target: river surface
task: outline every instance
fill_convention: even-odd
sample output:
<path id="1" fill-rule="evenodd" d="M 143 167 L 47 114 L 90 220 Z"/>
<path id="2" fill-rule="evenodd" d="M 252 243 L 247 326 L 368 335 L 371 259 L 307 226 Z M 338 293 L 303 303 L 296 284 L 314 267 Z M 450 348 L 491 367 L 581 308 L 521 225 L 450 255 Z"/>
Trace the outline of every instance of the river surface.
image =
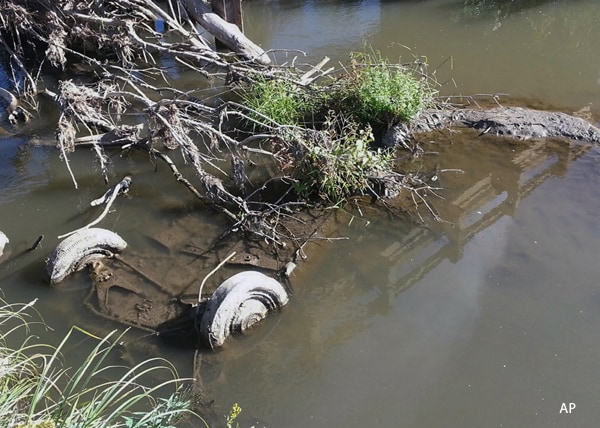
<path id="1" fill-rule="evenodd" d="M 368 207 L 359 213 L 339 213 L 334 236 L 350 238 L 323 244 L 292 276 L 294 295 L 284 311 L 266 320 L 252 336 L 238 340 L 217 355 L 201 354 L 194 365 L 210 400 L 214 400 L 209 421 L 219 427 L 233 402 L 241 405 L 240 426 L 295 427 L 591 427 L 600 419 L 600 222 L 600 149 L 553 141 L 509 142 L 468 133 L 441 132 L 421 142 L 427 154 L 415 163 L 415 169 L 452 169 L 439 175 L 439 197 L 431 199 L 441 223 L 422 210 L 423 219 L 388 216 Z M 595 0 L 499 2 L 444 0 L 416 1 L 292 1 L 248 0 L 244 2 L 246 34 L 267 49 L 295 49 L 306 53 L 305 61 L 315 63 L 327 55 L 335 62 L 347 60 L 349 52 L 371 46 L 394 60 L 426 59 L 444 95 L 509 94 L 499 100 L 548 107 L 600 119 L 600 10 Z M 70 158 L 80 187 L 76 192 L 55 148 L 31 144 L 32 140 L 52 138 L 52 118 L 42 115 L 27 137 L 0 137 L 0 228 L 12 240 L 0 265 L 0 288 L 9 302 L 26 302 L 39 297 L 38 309 L 58 339 L 74 323 L 99 332 L 116 324 L 94 315 L 81 305 L 90 282 L 82 274 L 69 281 L 67 288 L 52 289 L 42 280 L 43 262 L 57 242 L 56 237 L 97 217 L 86 205 L 105 191 L 99 173 L 92 168 L 92 155 L 83 149 Z M 135 178 L 129 197 L 121 199 L 102 225 L 123 235 L 141 252 L 145 241 L 134 236 L 163 228 L 183 218 L 199 218 L 212 230 L 220 227 L 163 168 L 158 170 L 142 156 L 114 156 L 114 178 L 131 172 Z M 184 377 L 193 375 L 195 352 L 137 337 L 142 352 L 131 351 L 130 359 L 153 352 L 171 359 Z M 24 251 L 43 233 L 42 247 L 29 253 Z"/>

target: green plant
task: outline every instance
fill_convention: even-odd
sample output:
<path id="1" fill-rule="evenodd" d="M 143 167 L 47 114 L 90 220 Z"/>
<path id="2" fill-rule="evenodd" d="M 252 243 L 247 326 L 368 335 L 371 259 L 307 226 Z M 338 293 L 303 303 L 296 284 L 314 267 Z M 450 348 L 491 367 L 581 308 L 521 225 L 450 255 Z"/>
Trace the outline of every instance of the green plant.
<path id="1" fill-rule="evenodd" d="M 378 52 L 367 53 L 353 53 L 348 67 L 344 68 L 344 73 L 328 81 L 327 85 L 315 82 L 308 87 L 295 83 L 293 79 L 259 77 L 256 81 L 239 91 L 245 107 L 252 111 L 249 115 L 251 122 L 265 124 L 270 127 L 280 125 L 301 125 L 306 121 L 309 128 L 318 128 L 329 110 L 333 110 L 341 114 L 352 116 L 361 122 L 372 126 L 382 124 L 386 125 L 399 121 L 407 121 L 415 117 L 430 101 L 434 92 L 429 86 L 426 79 L 417 78 L 411 70 L 399 64 L 392 64 Z"/>
<path id="2" fill-rule="evenodd" d="M 262 77 L 242 90 L 241 95 L 245 106 L 251 110 L 249 115 L 252 120 L 256 122 L 263 122 L 266 120 L 272 125 L 299 125 L 302 121 L 303 117 L 309 112 L 314 103 L 303 89 L 290 80 L 278 79 L 269 79 Z"/>
<path id="3" fill-rule="evenodd" d="M 291 178 L 295 192 L 301 199 L 310 200 L 317 196 L 324 200 L 338 204 L 351 195 L 368 193 L 377 194 L 371 186 L 387 172 L 392 170 L 394 155 L 392 150 L 375 149 L 374 128 L 378 133 L 391 124 L 412 119 L 433 100 L 434 91 L 425 77 L 421 78 L 407 68 L 398 64 L 391 64 L 376 51 L 369 53 L 356 53 L 352 55 L 350 65 L 334 76 L 317 80 L 306 86 L 294 83 L 302 78 L 259 78 L 242 92 L 244 113 L 239 113 L 254 127 L 258 126 L 266 132 L 258 136 L 270 141 L 274 146 L 273 156 L 279 163 L 279 167 L 285 178 Z"/>
<path id="4" fill-rule="evenodd" d="M 153 358 L 143 361 L 132 368 L 119 367 L 107 364 L 107 357 L 124 336 L 113 332 L 101 339 L 74 373 L 63 365 L 61 352 L 75 331 L 83 331 L 75 327 L 70 330 L 58 347 L 33 343 L 35 337 L 29 333 L 30 322 L 28 313 L 35 302 L 25 305 L 3 305 L 0 309 L 0 426 L 11 428 L 83 428 L 106 427 L 111 428 L 172 427 L 175 422 L 186 414 L 193 414 L 189 408 L 190 403 L 181 380 L 168 362 L 159 358 Z M 169 379 L 152 387 L 144 386 L 141 381 L 149 375 L 157 375 L 165 371 Z M 9 336 L 22 332 L 27 334 L 16 349 L 7 345 Z M 122 373 L 115 381 L 100 380 L 113 375 L 116 370 Z M 155 398 L 168 392 L 168 398 Z"/>
<path id="5" fill-rule="evenodd" d="M 226 416 L 226 424 L 227 428 L 232 428 L 239 427 L 239 425 L 236 421 L 235 426 L 234 423 L 236 419 L 239 415 L 241 413 L 242 409 L 238 404 L 239 403 L 234 403 L 234 404 L 231 409 L 229 415 Z"/>
<path id="6" fill-rule="evenodd" d="M 347 114 L 351 114 L 363 123 L 380 124 L 386 125 L 400 121 L 408 121 L 415 117 L 428 103 L 432 95 L 432 91 L 422 79 L 417 79 L 409 69 L 397 64 L 391 64 L 377 52 L 370 53 L 353 53 L 351 64 L 341 82 L 338 97 L 338 102 Z"/>
<path id="7" fill-rule="evenodd" d="M 303 140 L 305 152 L 294 175 L 296 179 L 295 184 L 296 192 L 307 199 L 312 193 L 318 193 L 321 198 L 336 204 L 342 202 L 349 196 L 367 191 L 370 186 L 370 179 L 374 173 L 391 168 L 394 157 L 393 152 L 372 148 L 374 139 L 370 125 L 362 125 L 349 117 L 330 111 L 326 117 L 320 132 L 307 134 Z"/>

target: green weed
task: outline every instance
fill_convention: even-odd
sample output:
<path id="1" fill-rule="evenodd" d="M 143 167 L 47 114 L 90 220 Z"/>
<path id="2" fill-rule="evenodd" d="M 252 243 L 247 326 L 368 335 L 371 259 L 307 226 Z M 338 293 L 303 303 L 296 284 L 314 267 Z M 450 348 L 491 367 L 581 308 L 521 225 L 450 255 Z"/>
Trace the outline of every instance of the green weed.
<path id="1" fill-rule="evenodd" d="M 229 415 L 226 416 L 226 424 L 227 428 L 239 428 L 239 423 L 235 422 L 237 418 L 242 411 L 242 408 L 237 404 L 239 403 L 234 403 L 234 404 L 231 409 Z"/>
<path id="2" fill-rule="evenodd" d="M 151 358 L 141 362 L 132 368 L 119 367 L 107 364 L 107 357 L 124 336 L 114 332 L 99 340 L 79 368 L 72 370 L 65 365 L 60 353 L 76 331 L 83 332 L 75 327 L 70 330 L 58 347 L 35 343 L 36 337 L 30 334 L 30 314 L 34 301 L 26 305 L 4 305 L 0 307 L 0 426 L 10 428 L 138 428 L 145 427 L 164 428 L 173 427 L 175 422 L 185 416 L 193 414 L 182 380 L 178 378 L 175 370 L 165 359 Z M 141 382 L 148 377 L 166 372 L 168 379 L 149 388 Z M 9 336 L 25 336 L 16 348 L 7 345 Z M 106 381 L 115 370 L 123 373 L 116 381 Z M 155 398 L 167 393 L 167 398 Z"/>
<path id="3" fill-rule="evenodd" d="M 250 117 L 257 122 L 263 122 L 265 118 L 277 125 L 300 125 L 305 115 L 310 112 L 315 103 L 305 91 L 293 82 L 288 80 L 259 78 L 258 80 L 241 92 L 242 97 L 245 106 L 251 110 Z"/>
<path id="4" fill-rule="evenodd" d="M 413 119 L 430 101 L 432 92 L 423 80 L 417 79 L 409 69 L 397 64 L 391 64 L 377 52 L 369 54 L 359 53 L 353 54 L 351 64 L 342 80 L 338 96 L 339 103 L 347 114 L 351 114 L 362 122 L 374 125 L 379 124 L 386 125 Z"/>
<path id="5" fill-rule="evenodd" d="M 264 135 L 273 139 L 278 146 L 276 150 L 281 172 L 291 174 L 295 191 L 299 197 L 309 200 L 317 194 L 321 199 L 337 204 L 352 195 L 370 193 L 373 176 L 379 172 L 392 170 L 394 153 L 387 150 L 378 149 L 373 133 L 373 129 L 380 133 L 389 126 L 401 121 L 410 121 L 432 102 L 434 92 L 425 77 L 421 78 L 404 66 L 390 63 L 377 52 L 353 54 L 349 65 L 335 75 L 324 78 L 305 86 L 295 83 L 296 79 L 272 79 L 260 78 L 242 91 L 243 105 L 250 123 L 268 131 Z"/>
<path id="6" fill-rule="evenodd" d="M 375 172 L 390 169 L 394 158 L 393 152 L 372 148 L 374 138 L 370 125 L 362 125 L 351 118 L 330 111 L 325 120 L 321 131 L 317 133 L 307 134 L 313 138 L 304 138 L 305 153 L 295 174 L 295 190 L 301 197 L 308 198 L 313 194 L 318 194 L 320 198 L 336 204 L 343 202 L 347 197 L 357 194 L 364 194 L 370 188 L 370 178 Z"/>

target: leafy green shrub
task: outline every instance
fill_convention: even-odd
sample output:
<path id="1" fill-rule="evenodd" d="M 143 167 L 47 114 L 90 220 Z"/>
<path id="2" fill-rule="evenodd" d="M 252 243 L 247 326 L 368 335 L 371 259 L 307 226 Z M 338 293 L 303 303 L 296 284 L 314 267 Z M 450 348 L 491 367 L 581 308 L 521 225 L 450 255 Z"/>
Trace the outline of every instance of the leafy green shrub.
<path id="1" fill-rule="evenodd" d="M 316 81 L 306 86 L 296 83 L 302 78 L 260 78 L 242 90 L 244 114 L 251 124 L 267 131 L 262 137 L 270 138 L 275 144 L 274 156 L 279 162 L 280 169 L 285 175 L 289 173 L 294 180 L 293 185 L 297 195 L 308 200 L 317 195 L 322 199 L 337 204 L 352 195 L 370 192 L 374 176 L 382 176 L 382 172 L 392 170 L 394 153 L 376 148 L 373 130 L 380 131 L 392 124 L 402 121 L 410 121 L 433 100 L 433 91 L 425 78 L 420 79 L 409 69 L 397 64 L 391 64 L 376 51 L 369 54 L 359 53 L 353 54 L 350 65 L 341 72 Z"/>
<path id="2" fill-rule="evenodd" d="M 326 84 L 314 83 L 307 87 L 296 83 L 291 79 L 261 77 L 240 91 L 244 105 L 252 111 L 250 117 L 252 121 L 270 126 L 283 125 L 305 125 L 310 128 L 318 128 L 329 110 L 333 110 L 340 114 L 353 117 L 360 122 L 373 126 L 386 125 L 400 121 L 407 121 L 413 118 L 430 102 L 433 92 L 426 80 L 416 78 L 412 71 L 400 64 L 391 64 L 377 52 L 369 53 L 353 53 L 350 65 L 345 69 L 343 74 L 336 75 Z"/>

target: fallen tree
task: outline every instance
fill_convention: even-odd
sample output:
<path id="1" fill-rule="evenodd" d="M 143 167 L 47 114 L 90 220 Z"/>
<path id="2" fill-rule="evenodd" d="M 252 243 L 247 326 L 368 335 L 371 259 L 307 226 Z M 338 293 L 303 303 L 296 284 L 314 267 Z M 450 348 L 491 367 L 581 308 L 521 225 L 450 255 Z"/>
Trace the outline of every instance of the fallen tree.
<path id="1" fill-rule="evenodd" d="M 346 66 L 326 69 L 328 58 L 315 66 L 300 63 L 296 55 L 266 53 L 243 36 L 237 27 L 223 22 L 200 0 L 172 0 L 163 4 L 150 0 L 109 0 L 94 2 L 79 0 L 0 0 L 0 51 L 14 91 L 23 103 L 35 111 L 40 96 L 50 97 L 58 109 L 56 144 L 70 172 L 69 156 L 78 146 L 92 147 L 100 172 L 108 182 L 111 165 L 105 150 L 140 150 L 165 163 L 178 181 L 187 187 L 195 196 L 228 218 L 231 226 L 224 234 L 241 231 L 280 247 L 290 244 L 299 247 L 304 242 L 289 230 L 297 210 L 318 204 L 337 205 L 357 195 L 377 200 L 403 195 L 436 216 L 428 198 L 436 193 L 435 174 L 404 173 L 396 167 L 396 148 L 408 149 L 412 157 L 419 154 L 409 140 L 414 132 L 461 124 L 492 132 L 525 136 L 563 136 L 597 141 L 597 129 L 563 116 L 528 113 L 514 109 L 458 109 L 435 99 L 435 83 L 426 75 L 424 63 L 390 64 L 376 53 L 353 55 Z M 220 85 L 231 102 L 205 96 L 203 90 L 180 90 L 168 71 L 172 66 L 198 75 L 200 88 Z M 250 182 L 246 177 L 256 164 L 269 164 L 273 173 L 259 182 Z M 199 31 L 198 22 L 234 52 L 217 52 L 208 39 Z M 178 149 L 192 168 L 195 177 L 187 177 L 168 152 Z M 46 88 L 41 77 L 50 72 L 58 75 L 59 85 Z M 14 97 L 5 96 L 14 112 Z M 380 135 L 391 128 L 382 142 Z M 71 173 L 75 188 L 78 179 Z"/>
<path id="2" fill-rule="evenodd" d="M 94 2 L 67 0 L 55 1 L 0 1 L 0 44 L 15 92 L 20 93 L 20 100 L 36 108 L 39 96 L 49 97 L 58 108 L 57 143 L 61 156 L 70 172 L 69 155 L 79 146 L 91 146 L 104 179 L 108 181 L 111 165 L 105 150 L 141 150 L 166 163 L 179 183 L 183 184 L 197 197 L 230 219 L 231 227 L 227 232 L 246 232 L 281 247 L 291 240 L 298 245 L 288 225 L 297 210 L 322 202 L 336 204 L 354 195 L 392 196 L 402 189 L 418 193 L 416 200 L 424 201 L 427 190 L 434 190 L 420 177 L 393 171 L 393 152 L 373 150 L 374 138 L 371 125 L 365 115 L 375 116 L 356 94 L 349 93 L 347 89 L 369 85 L 372 78 L 385 79 L 402 87 L 388 98 L 401 97 L 403 88 L 411 88 L 414 94 L 406 100 L 409 113 L 399 110 L 394 103 L 381 112 L 386 120 L 415 114 L 426 99 L 424 88 L 404 67 L 355 57 L 349 67 L 332 74 L 332 69 L 324 70 L 327 59 L 316 66 L 301 63 L 285 52 L 283 61 L 271 54 L 276 65 L 270 64 L 270 56 L 247 40 L 235 26 L 223 22 L 199 0 L 170 1 L 162 6 L 152 0 L 127 0 Z M 286 122 L 248 103 L 260 87 L 269 88 L 274 84 L 285 88 L 281 101 L 302 98 L 304 116 L 313 116 L 312 122 Z M 202 96 L 202 90 L 183 91 L 179 89 L 165 67 L 165 62 L 198 74 L 205 86 L 220 84 L 238 101 L 220 102 Z M 249 183 L 248 170 L 255 163 L 270 163 L 275 174 L 258 183 Z M 198 22 L 233 49 L 233 53 L 216 51 L 196 26 Z M 195 173 L 195 178 L 185 176 L 168 153 L 178 149 Z M 40 77 L 49 71 L 60 74 L 57 87 L 44 87 Z M 358 119 L 340 109 L 343 103 L 355 105 Z M 77 179 L 72 172 L 73 185 L 77 188 Z M 368 95 L 373 91 L 365 87 L 363 92 Z"/>

